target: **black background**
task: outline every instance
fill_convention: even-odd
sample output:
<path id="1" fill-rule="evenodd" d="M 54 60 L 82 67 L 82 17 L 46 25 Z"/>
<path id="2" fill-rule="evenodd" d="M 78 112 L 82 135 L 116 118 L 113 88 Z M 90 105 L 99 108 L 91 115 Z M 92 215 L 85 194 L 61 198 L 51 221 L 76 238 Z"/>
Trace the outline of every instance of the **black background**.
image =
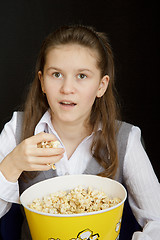
<path id="1" fill-rule="evenodd" d="M 160 144 L 159 119 L 159 78 L 158 37 L 159 30 L 158 21 L 158 2 L 154 1 L 126 0 L 85 1 L 67 0 L 23 0 L 9 1 L 5 0 L 0 2 L 0 131 L 11 117 L 13 111 L 17 110 L 23 101 L 27 89 L 29 84 L 33 78 L 34 67 L 37 55 L 42 41 L 47 34 L 56 28 L 61 25 L 79 23 L 94 26 L 99 31 L 103 31 L 108 34 L 114 53 L 116 68 L 116 83 L 119 94 L 122 107 L 122 112 L 123 120 L 127 121 L 141 128 L 147 152 L 158 177 L 160 180 L 159 148 Z"/>

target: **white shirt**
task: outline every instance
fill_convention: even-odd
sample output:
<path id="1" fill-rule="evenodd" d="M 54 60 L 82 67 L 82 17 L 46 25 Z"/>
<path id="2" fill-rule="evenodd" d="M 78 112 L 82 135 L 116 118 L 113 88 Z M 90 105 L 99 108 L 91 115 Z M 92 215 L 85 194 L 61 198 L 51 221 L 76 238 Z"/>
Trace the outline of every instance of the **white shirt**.
<path id="1" fill-rule="evenodd" d="M 131 240 L 158 240 L 160 235 L 160 185 L 149 160 L 147 155 L 144 150 L 140 141 L 141 135 L 140 128 L 133 126 L 129 135 L 125 157 L 124 162 L 123 171 L 125 183 L 128 191 L 130 205 L 135 216 L 140 225 L 143 227 L 143 232 L 135 232 Z M 67 154 L 65 153 L 63 158 L 57 163 L 56 162 L 57 175 L 74 174 L 82 174 L 86 168 L 88 162 L 90 158 L 89 148 L 92 138 L 92 134 L 84 139 L 77 148 L 69 160 L 67 158 Z M 19 191 L 18 182 L 14 183 L 7 181 L 0 171 L 0 218 L 9 211 L 12 202 L 19 203 Z M 15 112 L 10 122 L 6 124 L 0 136 L 0 161 L 16 147 L 15 133 L 17 120 L 17 113 Z M 49 112 L 47 111 L 35 128 L 35 134 L 45 131 L 56 135 L 64 148 L 63 144 L 53 127 L 51 121 Z"/>

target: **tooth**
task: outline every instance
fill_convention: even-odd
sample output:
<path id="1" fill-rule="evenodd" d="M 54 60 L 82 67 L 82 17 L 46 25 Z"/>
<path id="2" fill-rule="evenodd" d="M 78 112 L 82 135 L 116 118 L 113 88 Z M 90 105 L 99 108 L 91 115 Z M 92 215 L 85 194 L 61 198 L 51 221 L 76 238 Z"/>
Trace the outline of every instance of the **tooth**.
<path id="1" fill-rule="evenodd" d="M 62 102 L 65 104 L 72 104 L 69 102 Z"/>

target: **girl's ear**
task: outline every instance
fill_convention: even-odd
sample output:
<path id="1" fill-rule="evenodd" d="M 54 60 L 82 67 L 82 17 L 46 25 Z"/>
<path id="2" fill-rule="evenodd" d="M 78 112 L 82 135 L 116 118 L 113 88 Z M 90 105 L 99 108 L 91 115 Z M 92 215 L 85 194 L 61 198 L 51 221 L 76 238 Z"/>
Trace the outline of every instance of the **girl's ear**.
<path id="1" fill-rule="evenodd" d="M 107 89 L 109 82 L 109 77 L 110 76 L 106 75 L 101 79 L 97 93 L 97 97 L 99 98 L 103 96 Z"/>
<path id="2" fill-rule="evenodd" d="M 44 93 L 45 93 L 44 85 L 44 81 L 42 72 L 40 70 L 38 73 L 38 77 L 40 81 L 43 94 Z"/>

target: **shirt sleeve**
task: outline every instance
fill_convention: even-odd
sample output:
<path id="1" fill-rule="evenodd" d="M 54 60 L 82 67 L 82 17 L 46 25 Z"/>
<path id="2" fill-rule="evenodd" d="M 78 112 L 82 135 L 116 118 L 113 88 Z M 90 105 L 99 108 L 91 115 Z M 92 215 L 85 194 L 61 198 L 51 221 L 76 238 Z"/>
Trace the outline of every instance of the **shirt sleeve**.
<path id="1" fill-rule="evenodd" d="M 0 173 L 0 217 L 1 217 L 6 214 L 9 210 L 12 202 L 17 203 L 19 203 L 19 190 L 18 181 L 14 183 L 12 182 L 7 181 L 1 172 Z M 16 143 L 15 134 L 17 118 L 17 114 L 16 111 L 13 115 L 12 119 L 7 123 L 5 125 L 0 135 L 0 162 L 16 147 Z"/>
<path id="2" fill-rule="evenodd" d="M 123 174 L 124 172 L 124 180 L 128 191 L 128 195 L 129 203 L 134 214 L 137 220 L 142 227 L 144 231 L 134 233 L 132 240 L 158 240 L 160 235 L 160 185 L 154 171 L 150 161 L 141 143 L 141 132 L 139 128 L 133 126 L 129 136 L 124 163 Z"/>
<path id="3" fill-rule="evenodd" d="M 18 182 L 11 182 L 7 181 L 1 172 L 0 173 L 0 218 L 8 212 L 13 202 L 15 203 L 19 203 L 19 189 Z"/>

